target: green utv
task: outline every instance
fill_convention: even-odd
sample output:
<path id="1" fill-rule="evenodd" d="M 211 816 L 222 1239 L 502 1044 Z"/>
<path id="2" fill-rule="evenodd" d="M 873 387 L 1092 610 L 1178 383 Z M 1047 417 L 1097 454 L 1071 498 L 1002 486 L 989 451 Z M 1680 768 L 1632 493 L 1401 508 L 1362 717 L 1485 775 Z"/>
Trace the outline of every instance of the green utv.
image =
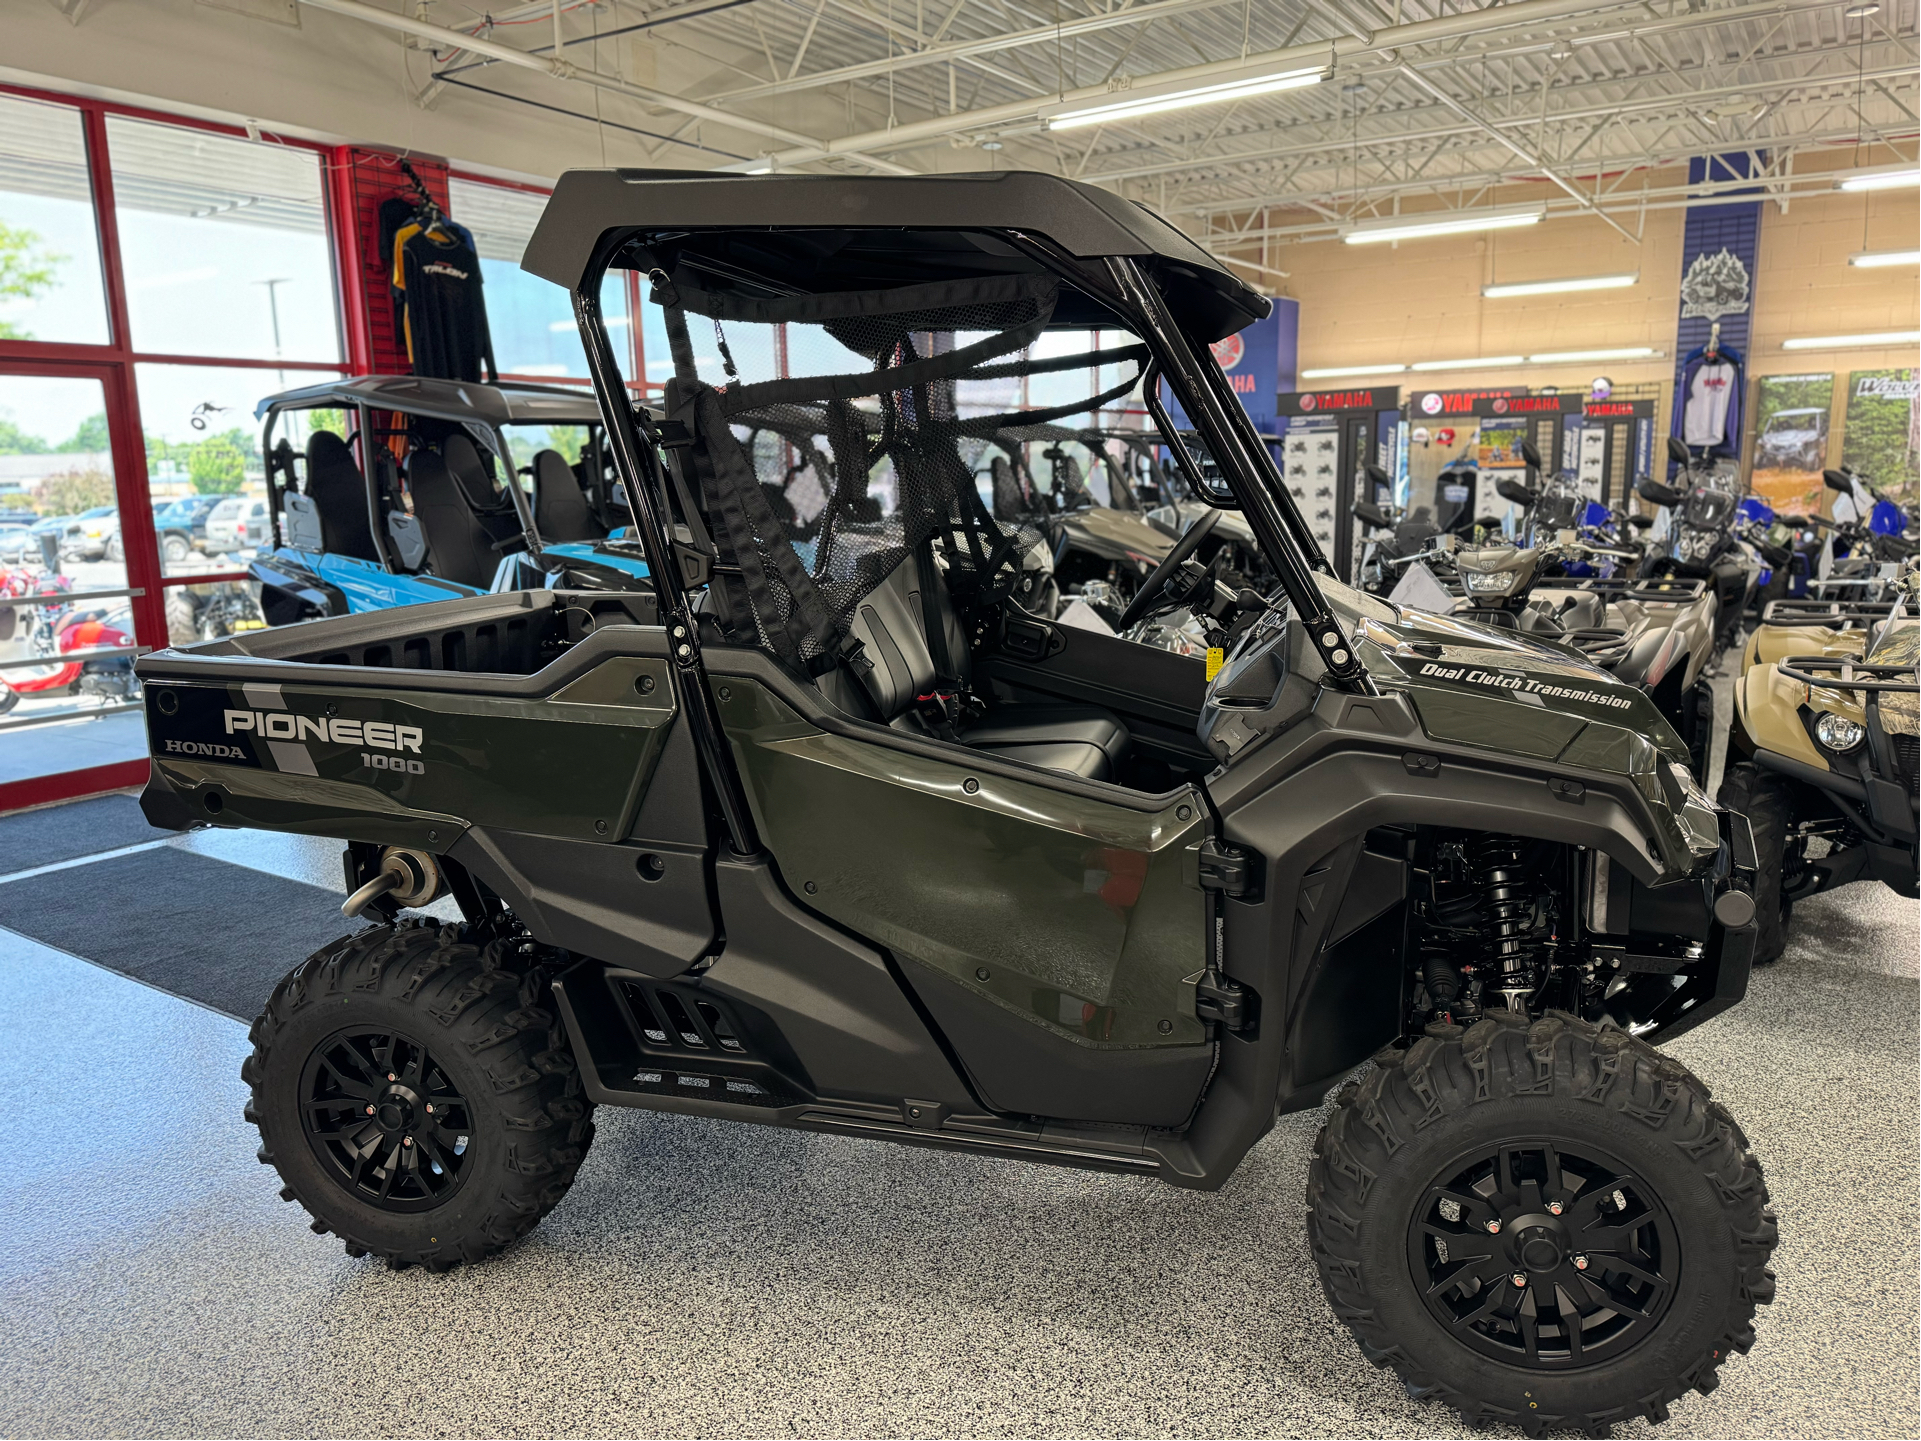
<path id="1" fill-rule="evenodd" d="M 1336 581 L 1208 348 L 1267 312 L 1267 302 L 1154 213 L 1095 188 L 1037 174 L 862 178 L 587 171 L 561 179 L 524 263 L 569 290 L 656 592 L 513 592 L 293 625 L 141 658 L 154 767 L 143 805 L 157 826 L 235 825 L 343 838 L 355 911 L 379 919 L 301 963 L 267 998 L 244 1070 L 264 1163 L 347 1252 L 438 1270 L 500 1251 L 564 1198 L 606 1105 L 708 1116 L 1220 1187 L 1282 1112 L 1313 1108 L 1351 1072 L 1314 1147 L 1308 1234 L 1330 1303 L 1371 1359 L 1474 1422 L 1593 1432 L 1666 1407 L 1751 1343 L 1777 1233 L 1760 1167 L 1733 1117 L 1686 1068 L 1652 1048 L 1743 998 L 1755 933 L 1750 831 L 1697 789 L 1683 744 L 1644 695 L 1556 645 L 1375 601 Z M 1279 581 L 1269 595 L 1231 587 L 1194 557 L 1200 524 L 1142 581 L 1141 611 L 1185 609 L 1225 654 L 1221 665 L 1042 620 L 1009 601 L 1030 536 L 995 522 L 975 480 L 996 434 L 1088 416 L 1138 393 L 1198 498 L 1243 517 Z M 638 270 L 662 310 L 676 371 L 658 413 L 633 406 L 596 300 L 609 267 Z M 823 510 L 797 539 L 774 502 L 797 493 L 794 466 L 811 467 Z M 460 905 L 459 926 L 399 915 L 446 893 Z M 1162 385 L 1180 400 L 1205 462 L 1167 420 Z"/>

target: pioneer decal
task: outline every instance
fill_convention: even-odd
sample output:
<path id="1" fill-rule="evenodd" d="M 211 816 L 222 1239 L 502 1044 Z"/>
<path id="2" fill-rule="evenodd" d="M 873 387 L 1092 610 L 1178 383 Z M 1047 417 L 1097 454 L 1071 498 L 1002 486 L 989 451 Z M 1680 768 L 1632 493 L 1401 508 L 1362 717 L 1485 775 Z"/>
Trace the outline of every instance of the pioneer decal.
<path id="1" fill-rule="evenodd" d="M 228 709 L 224 713 L 225 734 L 251 732 L 270 741 L 294 742 L 310 739 L 382 750 L 420 752 L 425 733 L 419 728 L 378 721 L 366 721 L 336 717 L 314 717 L 283 712 L 266 712 Z"/>
<path id="2" fill-rule="evenodd" d="M 1456 682 L 1473 686 L 1601 705 L 1624 710 L 1633 709 L 1633 699 L 1628 696 L 1552 684 L 1522 675 L 1430 662 L 1420 667 L 1416 674 L 1425 679 Z"/>

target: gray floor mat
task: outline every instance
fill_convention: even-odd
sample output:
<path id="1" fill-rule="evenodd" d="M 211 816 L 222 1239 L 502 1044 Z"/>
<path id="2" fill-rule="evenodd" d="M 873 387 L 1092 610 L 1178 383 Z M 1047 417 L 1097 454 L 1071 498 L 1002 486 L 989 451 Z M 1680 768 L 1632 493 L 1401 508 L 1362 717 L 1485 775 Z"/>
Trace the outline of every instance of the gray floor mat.
<path id="1" fill-rule="evenodd" d="M 339 894 L 241 866 L 167 847 L 0 886 L 0 925 L 248 1022 L 258 1014 L 277 979 L 328 941 L 359 927 L 339 914 Z"/>
<path id="2" fill-rule="evenodd" d="M 118 848 L 166 838 L 170 833 L 149 827 L 134 796 L 115 794 L 0 817 L 0 876 Z"/>

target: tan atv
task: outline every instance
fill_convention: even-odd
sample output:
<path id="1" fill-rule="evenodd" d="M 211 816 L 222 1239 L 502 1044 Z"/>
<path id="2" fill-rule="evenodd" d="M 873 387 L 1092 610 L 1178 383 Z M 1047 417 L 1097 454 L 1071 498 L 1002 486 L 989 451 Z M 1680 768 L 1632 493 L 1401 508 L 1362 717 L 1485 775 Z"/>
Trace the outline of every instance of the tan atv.
<path id="1" fill-rule="evenodd" d="M 1890 601 L 1826 600 L 1807 598 L 1769 601 L 1762 610 L 1760 625 L 1750 632 L 1742 648 L 1739 673 L 1744 676 L 1757 663 L 1775 664 L 1794 656 L 1818 653 L 1835 656 L 1860 656 L 1863 637 L 1889 620 Z"/>
<path id="2" fill-rule="evenodd" d="M 1921 575 L 1911 565 L 1899 581 L 1898 598 L 1875 619 L 1837 613 L 1825 624 L 1791 624 L 1772 614 L 1750 643 L 1735 690 L 1735 715 L 1720 803 L 1749 816 L 1759 859 L 1757 963 L 1777 959 L 1784 949 L 1786 924 L 1794 903 L 1820 891 L 1864 878 L 1880 880 L 1905 897 L 1921 894 L 1917 873 L 1917 747 L 1921 742 L 1921 719 L 1917 713 L 1917 658 L 1921 651 L 1921 621 L 1913 614 Z"/>

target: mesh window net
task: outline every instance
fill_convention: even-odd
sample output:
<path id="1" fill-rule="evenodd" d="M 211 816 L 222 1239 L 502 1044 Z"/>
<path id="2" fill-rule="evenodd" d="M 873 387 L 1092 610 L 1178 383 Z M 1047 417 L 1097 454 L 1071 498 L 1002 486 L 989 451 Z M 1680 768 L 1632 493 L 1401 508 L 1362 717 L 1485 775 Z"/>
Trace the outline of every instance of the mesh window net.
<path id="1" fill-rule="evenodd" d="M 758 298 L 703 287 L 699 274 L 652 272 L 652 300 L 661 306 L 675 366 L 665 399 L 675 509 L 713 556 L 711 602 L 717 619 L 737 640 L 750 641 L 815 674 L 848 655 L 849 620 L 860 600 L 925 546 L 941 558 L 952 599 L 964 610 L 995 604 L 1018 581 L 1022 556 L 1039 538 L 1025 523 L 1041 504 L 1034 491 L 1086 486 L 1086 461 L 1051 465 L 1037 487 L 1028 457 L 1081 435 L 1059 421 L 1094 416 L 1135 389 L 1149 354 L 1138 343 L 1095 345 L 1091 332 L 1049 333 L 1062 285 L 1052 276 L 1006 275 L 886 289 Z"/>

